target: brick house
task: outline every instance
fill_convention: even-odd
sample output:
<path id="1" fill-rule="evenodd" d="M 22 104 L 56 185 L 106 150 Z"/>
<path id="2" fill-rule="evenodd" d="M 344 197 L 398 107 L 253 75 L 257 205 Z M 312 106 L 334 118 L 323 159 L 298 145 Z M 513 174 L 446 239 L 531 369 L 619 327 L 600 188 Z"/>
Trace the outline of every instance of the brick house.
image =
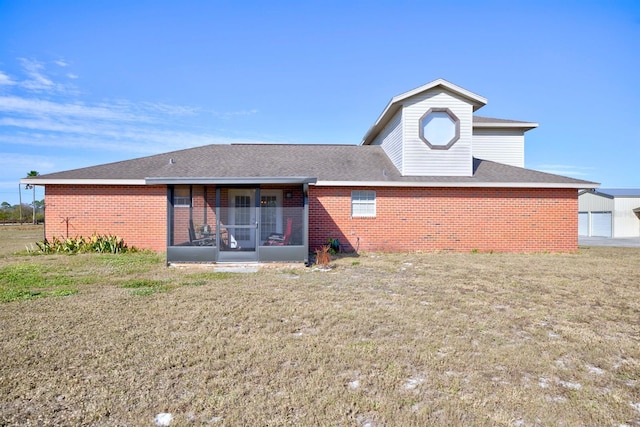
<path id="1" fill-rule="evenodd" d="M 313 249 L 325 244 L 328 238 L 338 239 L 344 251 L 403 251 L 430 250 L 531 252 L 540 251 L 568 252 L 577 250 L 578 189 L 596 188 L 596 183 L 524 169 L 524 134 L 537 123 L 474 116 L 475 111 L 485 105 L 487 99 L 441 79 L 392 98 L 359 145 L 211 145 L 29 178 L 20 182 L 45 186 L 46 237 L 112 233 L 123 237 L 129 245 L 167 252 L 168 262 L 305 261 Z"/>

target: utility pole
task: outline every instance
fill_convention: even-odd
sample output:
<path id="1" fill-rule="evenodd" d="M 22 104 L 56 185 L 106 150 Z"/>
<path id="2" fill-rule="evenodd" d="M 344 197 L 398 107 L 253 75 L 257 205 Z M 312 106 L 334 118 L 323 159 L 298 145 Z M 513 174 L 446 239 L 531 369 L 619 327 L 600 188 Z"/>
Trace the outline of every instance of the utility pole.
<path id="1" fill-rule="evenodd" d="M 22 213 L 22 204 L 21 191 L 21 187 L 20 183 L 18 183 L 19 197 L 19 207 L 20 219 L 20 223 L 21 225 L 23 220 Z"/>
<path id="2" fill-rule="evenodd" d="M 32 211 L 32 222 L 34 226 L 36 223 L 36 214 L 35 195 L 35 185 L 27 184 L 26 187 L 26 189 L 32 189 L 33 191 Z"/>
<path id="3" fill-rule="evenodd" d="M 32 189 L 33 191 L 32 216 L 33 216 L 32 221 L 35 226 L 36 222 L 36 215 L 35 194 L 35 184 L 26 184 L 25 188 L 28 189 Z M 27 175 L 27 177 L 35 177 L 39 176 L 39 172 L 31 170 Z"/>

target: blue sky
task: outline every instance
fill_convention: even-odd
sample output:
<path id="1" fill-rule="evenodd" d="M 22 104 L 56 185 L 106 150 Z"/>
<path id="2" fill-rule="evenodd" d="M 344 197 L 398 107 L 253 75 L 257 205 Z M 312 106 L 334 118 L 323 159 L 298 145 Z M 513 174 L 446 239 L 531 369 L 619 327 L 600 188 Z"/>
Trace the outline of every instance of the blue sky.
<path id="1" fill-rule="evenodd" d="M 603 187 L 640 187 L 640 1 L 534 1 L 530 2 L 328 1 L 58 1 L 0 0 L 0 201 L 18 202 L 18 181 L 33 169 L 43 174 L 212 143 L 258 142 L 358 144 L 391 97 L 441 77 L 489 99 L 478 115 L 538 122 L 540 127 L 526 134 L 525 167 L 601 182 Z"/>

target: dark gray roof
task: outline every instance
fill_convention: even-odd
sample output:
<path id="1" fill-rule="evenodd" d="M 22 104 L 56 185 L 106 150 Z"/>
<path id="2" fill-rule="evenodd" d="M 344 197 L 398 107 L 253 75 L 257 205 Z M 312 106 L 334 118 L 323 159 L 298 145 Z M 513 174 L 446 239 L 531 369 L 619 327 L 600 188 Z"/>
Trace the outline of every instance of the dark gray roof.
<path id="1" fill-rule="evenodd" d="M 514 124 L 530 125 L 532 122 L 527 122 L 515 120 L 495 118 L 481 116 L 473 115 L 473 123 L 476 124 L 494 123 L 499 124 Z"/>
<path id="2" fill-rule="evenodd" d="M 456 184 L 480 186 L 484 184 L 495 186 L 500 183 L 511 184 L 535 184 L 555 186 L 559 185 L 580 188 L 594 188 L 594 183 L 474 158 L 473 177 L 449 176 L 402 176 L 380 146 L 359 145 L 272 145 L 232 144 L 228 145 L 210 145 L 118 162 L 38 176 L 28 181 L 73 180 L 138 180 L 166 178 L 170 179 L 183 178 L 195 181 L 199 179 L 253 178 L 259 183 L 261 178 L 288 177 L 310 177 L 322 181 L 365 183 L 413 183 L 417 185 L 431 183 L 451 186 Z"/>
<path id="3" fill-rule="evenodd" d="M 599 188 L 594 192 L 614 197 L 640 197 L 640 189 L 628 188 L 609 189 L 603 188 Z"/>

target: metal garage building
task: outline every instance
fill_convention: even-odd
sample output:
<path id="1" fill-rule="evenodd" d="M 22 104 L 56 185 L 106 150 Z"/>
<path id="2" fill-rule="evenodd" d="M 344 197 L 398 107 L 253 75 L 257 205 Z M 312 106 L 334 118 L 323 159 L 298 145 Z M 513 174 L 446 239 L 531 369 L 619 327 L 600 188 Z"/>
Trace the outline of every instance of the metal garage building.
<path id="1" fill-rule="evenodd" d="M 578 213 L 579 225 L 579 236 L 590 236 L 623 238 L 624 237 L 640 237 L 640 189 L 598 189 L 596 190 L 586 190 L 579 193 Z"/>

